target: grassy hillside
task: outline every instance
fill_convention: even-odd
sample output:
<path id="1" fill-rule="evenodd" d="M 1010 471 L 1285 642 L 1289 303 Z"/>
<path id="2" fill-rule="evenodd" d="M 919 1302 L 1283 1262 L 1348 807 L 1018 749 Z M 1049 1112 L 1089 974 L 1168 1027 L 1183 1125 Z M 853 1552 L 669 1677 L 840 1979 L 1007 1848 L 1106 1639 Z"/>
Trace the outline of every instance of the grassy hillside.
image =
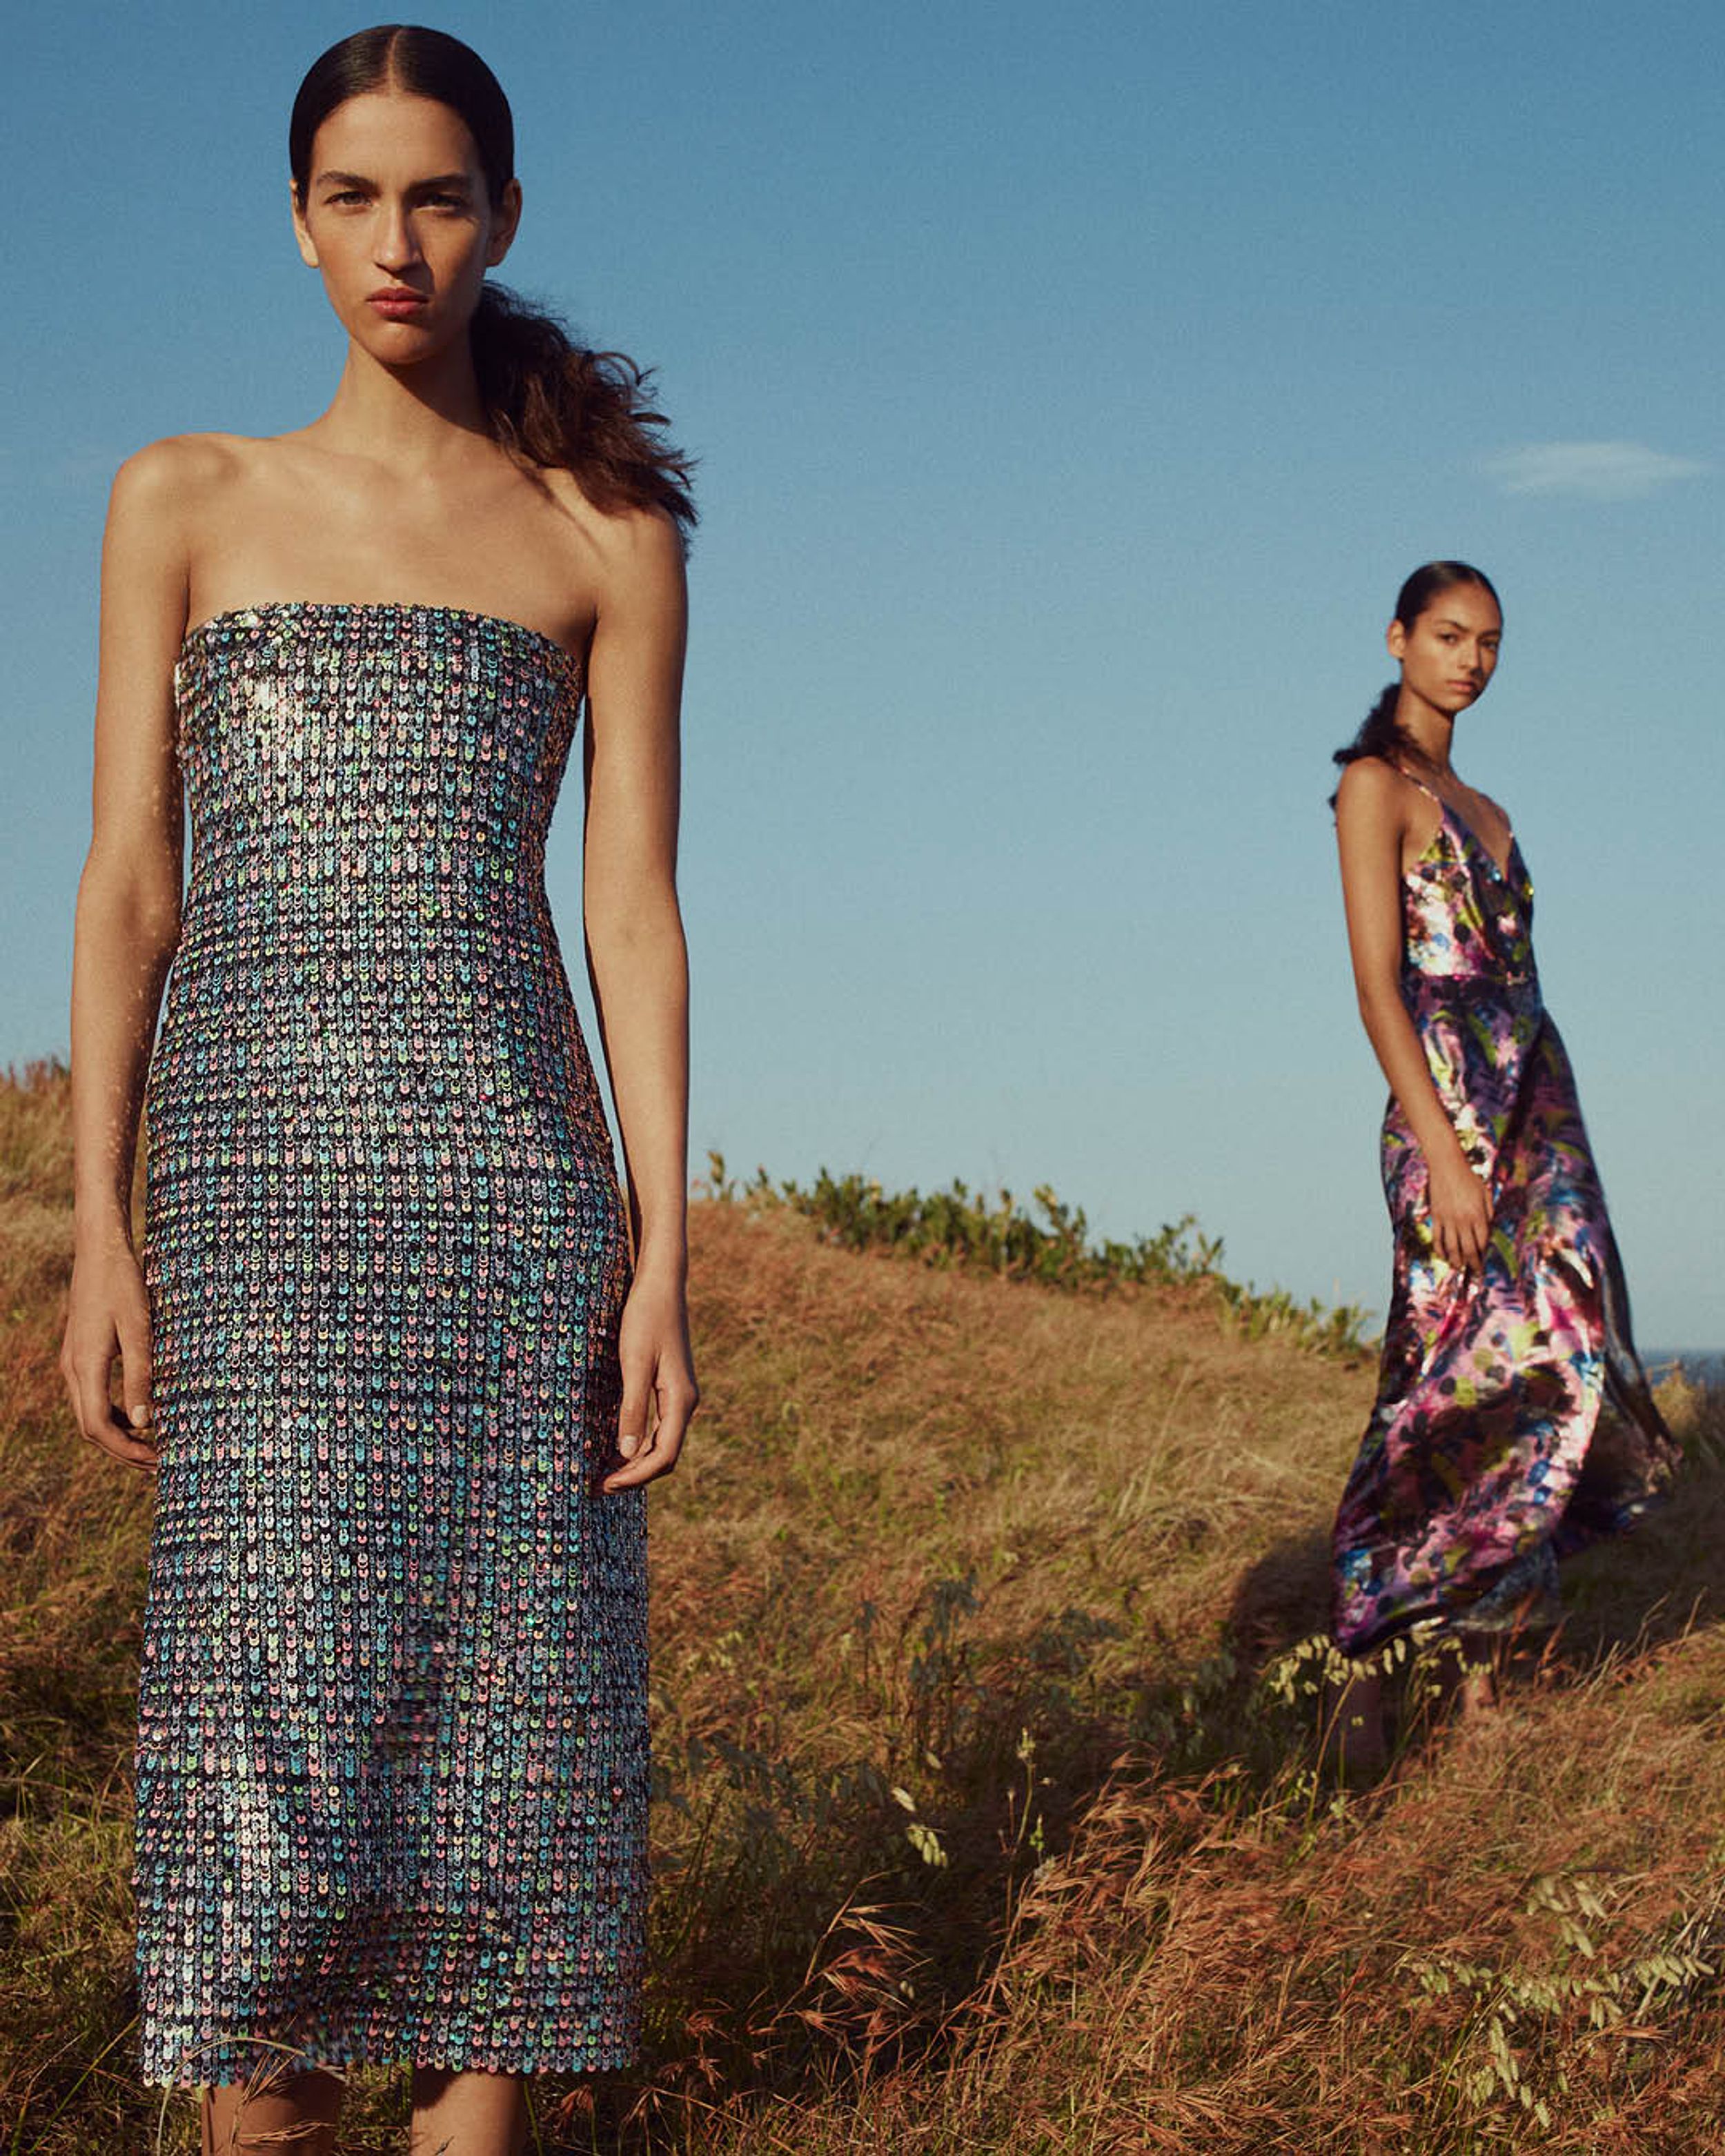
<path id="1" fill-rule="evenodd" d="M 1656 2150 L 1717 2148 L 1725 2046 L 1725 1648 L 1720 1399 L 1667 1389 L 1693 1460 L 1678 1503 L 1638 1537 L 1571 1568 L 1572 1621 L 1489 1726 L 1435 1732 L 1413 1702 L 1395 1774 L 1367 1795 L 1339 1795 L 1312 1774 L 1310 1744 L 1327 1522 L 1368 1400 L 1372 1373 L 1337 1327 L 1320 1355 L 1301 1326 L 1264 1329 L 1191 1265 L 1133 1287 L 1065 1289 L 838 1245 L 843 1218 L 724 1187 L 694 1217 L 694 1316 L 706 1402 L 684 1471 L 653 1498 L 658 1801 L 649 2058 L 629 2082 L 540 2090 L 536 2145 L 547 2151 L 1008 2152 Z M 0 1271 L 6 1403 L 0 1433 L 0 2148 L 63 2155 L 195 2147 L 187 2104 L 158 2105 L 131 2086 L 127 1768 L 148 1490 L 70 1436 L 54 1367 L 69 1235 L 64 1081 L 46 1072 L 0 1091 Z M 356 2076 L 348 2148 L 400 2147 L 400 2078 Z"/>

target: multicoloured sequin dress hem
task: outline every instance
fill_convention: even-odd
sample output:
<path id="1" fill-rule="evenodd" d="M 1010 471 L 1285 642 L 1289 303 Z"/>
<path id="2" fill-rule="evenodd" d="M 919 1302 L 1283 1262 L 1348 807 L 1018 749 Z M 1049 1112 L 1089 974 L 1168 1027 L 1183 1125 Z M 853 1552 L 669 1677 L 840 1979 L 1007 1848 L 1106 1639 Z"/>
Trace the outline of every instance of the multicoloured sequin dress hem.
<path id="1" fill-rule="evenodd" d="M 597 1492 L 618 1409 L 616 1342 L 629 1254 L 610 1137 L 544 897 L 544 842 L 579 716 L 581 668 L 552 641 L 517 624 L 442 607 L 280 603 L 223 613 L 187 634 L 174 684 L 194 846 L 182 928 L 147 1086 L 146 1279 L 152 1308 L 160 1460 L 138 1712 L 136 1884 L 143 2075 L 169 2086 L 234 2080 L 287 2054 L 330 2065 L 401 2062 L 516 2071 L 618 2066 L 634 2056 L 643 1953 L 648 1772 L 644 1495 Z"/>
<path id="2" fill-rule="evenodd" d="M 1395 1234 L 1394 1281 L 1375 1404 L 1337 1512 L 1332 1542 L 1332 1635 L 1344 1652 L 1363 1656 L 1394 1636 L 1453 1625 L 1496 1630 L 1548 1620 L 1556 1612 L 1557 1558 L 1630 1522 L 1668 1486 L 1676 1456 L 1632 1346 L 1627 1291 L 1563 1043 L 1543 1004 L 1532 946 L 1532 887 L 1516 844 L 1502 870 L 1467 826 L 1434 794 L 1441 818 L 1434 839 L 1404 877 L 1402 998 L 1422 1041 L 1435 1090 L 1492 1202 L 1490 1246 L 1477 1273 L 1445 1265 L 1432 1243 L 1424 1156 L 1393 1096 L 1381 1135 L 1383 1182 Z"/>

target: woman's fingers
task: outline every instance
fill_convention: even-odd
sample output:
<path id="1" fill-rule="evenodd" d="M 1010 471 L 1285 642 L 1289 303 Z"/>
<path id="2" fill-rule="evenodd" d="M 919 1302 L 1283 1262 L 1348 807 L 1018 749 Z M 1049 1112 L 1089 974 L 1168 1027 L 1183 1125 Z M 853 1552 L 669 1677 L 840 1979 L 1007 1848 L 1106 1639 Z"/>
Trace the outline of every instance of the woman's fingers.
<path id="1" fill-rule="evenodd" d="M 1439 1257 L 1448 1265 L 1476 1271 L 1482 1269 L 1491 1238 L 1491 1202 L 1489 1187 L 1477 1173 L 1469 1169 L 1465 1175 L 1443 1179 L 1435 1174 L 1429 1204 L 1434 1246 Z"/>
<path id="2" fill-rule="evenodd" d="M 1490 1194 L 1485 1183 L 1476 1175 L 1474 1191 L 1474 1205 L 1468 1224 L 1470 1263 L 1476 1270 L 1482 1269 L 1490 1240 L 1491 1211 Z"/>
<path id="3" fill-rule="evenodd" d="M 1484 1240 L 1475 1221 L 1465 1219 L 1449 1226 L 1447 1262 L 1456 1267 L 1471 1270 L 1478 1270 L 1483 1257 Z"/>
<path id="4" fill-rule="evenodd" d="M 74 1260 L 59 1365 L 80 1435 L 119 1460 L 147 1471 L 159 1464 L 154 1441 L 153 1376 L 149 1305 L 141 1276 L 130 1248 L 108 1245 L 80 1253 Z M 111 1399 L 111 1378 L 116 1358 L 121 1364 L 122 1397 L 117 1408 Z"/>
<path id="5" fill-rule="evenodd" d="M 673 1470 L 680 1455 L 687 1427 L 698 1400 L 698 1389 L 688 1373 L 675 1369 L 658 1371 L 649 1394 L 657 1414 L 649 1434 L 646 1429 L 644 1404 L 639 1421 L 629 1421 L 630 1388 L 626 1376 L 624 1413 L 619 1418 L 619 1448 L 625 1465 L 604 1476 L 599 1486 L 606 1493 L 639 1486 Z M 640 1434 L 634 1445 L 626 1441 L 635 1430 Z"/>
<path id="6" fill-rule="evenodd" d="M 651 1364 L 631 1366 L 626 1358 L 624 1369 L 624 1386 L 617 1425 L 616 1450 L 625 1461 L 634 1460 L 645 1448 L 649 1430 L 653 1372 Z"/>
<path id="7" fill-rule="evenodd" d="M 674 1468 L 698 1399 L 688 1340 L 686 1316 L 680 1281 L 637 1275 L 624 1306 L 619 1327 L 619 1357 L 624 1392 L 617 1426 L 616 1450 L 621 1462 L 603 1476 L 598 1486 L 604 1492 L 634 1488 Z"/>
<path id="8" fill-rule="evenodd" d="M 116 1409 L 110 1398 L 110 1376 L 114 1354 L 111 1344 L 106 1352 L 85 1350 L 69 1353 L 63 1365 L 70 1402 L 80 1435 L 119 1460 L 143 1469 L 154 1469 L 158 1463 L 156 1448 L 134 1425 L 126 1410 Z M 143 1430 L 151 1426 L 147 1416 Z"/>
<path id="9" fill-rule="evenodd" d="M 680 1373 L 661 1385 L 659 1396 L 659 1420 L 655 1432 L 653 1449 L 661 1462 L 660 1472 L 669 1472 L 679 1458 L 686 1432 L 698 1401 L 698 1391 L 691 1378 Z"/>
<path id="10" fill-rule="evenodd" d="M 121 1411 L 132 1432 L 141 1436 L 153 1426 L 153 1361 L 147 1317 L 123 1316 L 118 1326 L 122 1376 Z"/>
<path id="11" fill-rule="evenodd" d="M 84 1411 L 82 1377 L 69 1338 L 63 1345 L 60 1360 L 61 1373 L 75 1425 L 81 1435 L 88 1435 Z"/>
<path id="12" fill-rule="evenodd" d="M 117 1415 L 111 1415 L 105 1435 L 98 1435 L 95 1440 L 115 1457 L 143 1470 L 154 1471 L 159 1467 L 159 1455 L 154 1444 L 133 1435 L 119 1420 Z"/>

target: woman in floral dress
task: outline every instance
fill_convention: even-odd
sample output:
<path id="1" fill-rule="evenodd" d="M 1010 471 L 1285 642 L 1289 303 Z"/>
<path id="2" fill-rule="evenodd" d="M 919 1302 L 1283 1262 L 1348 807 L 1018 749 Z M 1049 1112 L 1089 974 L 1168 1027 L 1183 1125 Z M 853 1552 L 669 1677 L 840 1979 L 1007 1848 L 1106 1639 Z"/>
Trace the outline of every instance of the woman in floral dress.
<path id="1" fill-rule="evenodd" d="M 1461 1640 L 1476 1696 L 1489 1695 L 1490 1637 L 1553 1620 L 1558 1557 L 1630 1522 L 1669 1481 L 1675 1455 L 1631 1342 L 1627 1294 L 1567 1054 L 1542 999 L 1531 941 L 1532 887 L 1505 811 L 1460 778 L 1450 760 L 1455 721 L 1482 696 L 1498 660 L 1502 613 L 1491 582 L 1467 563 L 1433 562 L 1403 586 L 1386 640 L 1401 670 L 1337 762 L 1345 767 L 1334 803 L 1352 960 L 1362 1019 L 1392 1091 L 1382 1131 L 1382 1175 L 1395 1236 L 1394 1280 L 1377 1398 L 1336 1518 L 1332 1553 L 1332 1636 L 1344 1655 L 1361 1659 L 1397 1635 L 1449 1633 Z M 1382 1752 L 1376 1680 L 1363 1674 L 1347 1689 L 1348 1752 L 1367 1761 Z"/>

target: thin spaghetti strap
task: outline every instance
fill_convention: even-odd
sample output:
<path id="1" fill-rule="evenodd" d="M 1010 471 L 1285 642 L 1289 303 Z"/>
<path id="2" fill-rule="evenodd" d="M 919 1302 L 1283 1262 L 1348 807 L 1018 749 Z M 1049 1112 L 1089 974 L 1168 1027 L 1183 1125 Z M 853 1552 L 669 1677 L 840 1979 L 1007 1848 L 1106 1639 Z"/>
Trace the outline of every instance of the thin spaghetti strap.
<path id="1" fill-rule="evenodd" d="M 1390 767 L 1430 798 L 1442 809 L 1445 806 L 1442 798 L 1430 787 L 1419 778 L 1399 762 L 1390 762 Z"/>

